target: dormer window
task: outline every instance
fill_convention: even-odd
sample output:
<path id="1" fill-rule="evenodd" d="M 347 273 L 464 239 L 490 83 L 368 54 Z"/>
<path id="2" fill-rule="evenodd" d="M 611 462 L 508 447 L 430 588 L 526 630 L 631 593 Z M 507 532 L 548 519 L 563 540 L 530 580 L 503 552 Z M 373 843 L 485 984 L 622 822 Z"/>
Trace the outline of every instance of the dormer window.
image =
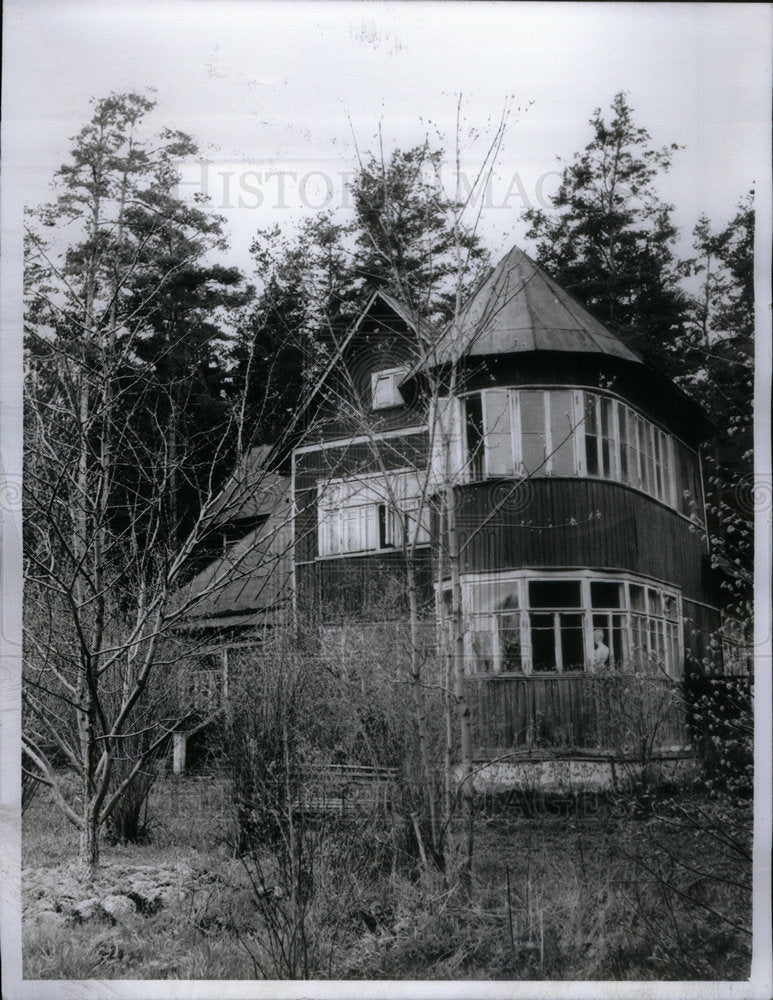
<path id="1" fill-rule="evenodd" d="M 373 373 L 371 377 L 372 399 L 372 410 L 384 409 L 404 404 L 404 399 L 398 386 L 406 374 L 405 368 L 394 368 Z"/>

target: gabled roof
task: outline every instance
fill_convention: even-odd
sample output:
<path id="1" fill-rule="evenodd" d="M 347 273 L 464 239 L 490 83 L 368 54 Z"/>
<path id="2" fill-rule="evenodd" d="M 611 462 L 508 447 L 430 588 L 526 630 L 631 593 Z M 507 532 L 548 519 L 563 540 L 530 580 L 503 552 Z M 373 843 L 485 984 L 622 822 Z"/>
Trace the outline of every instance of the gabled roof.
<path id="1" fill-rule="evenodd" d="M 430 339 L 431 331 L 426 321 L 414 315 L 405 303 L 398 299 L 390 292 L 379 289 L 373 294 L 360 319 L 358 325 L 370 311 L 375 302 L 380 299 L 405 323 L 407 327 L 425 339 Z"/>
<path id="2" fill-rule="evenodd" d="M 524 252 L 515 246 L 493 270 L 463 309 L 458 330 L 451 324 L 438 339 L 435 355 L 439 362 L 450 362 L 464 356 L 496 355 L 518 352 L 549 351 L 605 354 L 642 364 L 641 358 L 609 331 L 551 278 Z"/>
<path id="3" fill-rule="evenodd" d="M 260 507 L 268 516 L 266 521 L 251 531 L 196 575 L 183 591 L 182 599 L 194 602 L 186 620 L 187 627 L 201 627 L 219 624 L 274 623 L 290 596 L 292 537 L 290 483 L 289 477 L 275 477 L 260 499 Z"/>
<path id="4" fill-rule="evenodd" d="M 368 317 L 372 315 L 377 318 L 383 315 L 383 305 L 411 330 L 426 339 L 430 337 L 431 332 L 429 327 L 425 321 L 414 315 L 406 303 L 399 299 L 391 292 L 378 288 L 371 296 L 359 315 L 347 332 L 346 336 L 340 347 L 341 353 L 358 333 Z M 382 312 L 378 313 L 380 305 Z"/>
<path id="5" fill-rule="evenodd" d="M 269 515 L 276 505 L 276 500 L 286 492 L 285 477 L 275 471 L 268 470 L 266 465 L 272 450 L 271 445 L 261 445 L 252 448 L 238 464 L 226 481 L 213 506 L 213 523 L 217 524 L 244 519 L 262 519 Z"/>

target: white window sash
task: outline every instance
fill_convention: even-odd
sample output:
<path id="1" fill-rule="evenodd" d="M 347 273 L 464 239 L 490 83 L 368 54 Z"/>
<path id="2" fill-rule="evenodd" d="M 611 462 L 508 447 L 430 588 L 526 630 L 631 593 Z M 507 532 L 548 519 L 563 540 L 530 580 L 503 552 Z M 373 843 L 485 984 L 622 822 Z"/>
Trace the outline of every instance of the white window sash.
<path id="1" fill-rule="evenodd" d="M 320 484 L 318 495 L 318 551 L 320 556 L 369 551 L 380 551 L 380 509 L 385 511 L 385 527 L 384 549 L 400 547 L 406 542 L 412 543 L 415 530 L 415 544 L 426 544 L 429 540 L 429 525 L 430 513 L 426 499 L 422 500 L 420 474 L 412 471 L 401 470 L 382 476 L 366 477 L 329 484 Z"/>
<path id="2" fill-rule="evenodd" d="M 507 389 L 491 389 L 482 392 L 483 431 L 484 445 L 484 466 L 486 474 L 490 476 L 513 476 L 517 467 L 512 424 L 512 391 Z M 493 460 L 494 452 L 489 443 L 495 437 L 506 442 L 505 456 L 509 456 L 509 463 L 504 471 L 495 468 Z M 499 405 L 494 405 L 497 400 Z"/>
<path id="3" fill-rule="evenodd" d="M 371 395 L 372 409 L 382 409 L 404 404 L 404 400 L 396 382 L 405 374 L 405 368 L 396 368 L 371 373 Z"/>
<path id="4" fill-rule="evenodd" d="M 552 411 L 557 404 L 557 393 L 567 394 L 570 439 L 562 446 L 568 449 L 573 471 L 564 474 L 622 483 L 638 490 L 681 513 L 683 505 L 681 490 L 688 489 L 695 494 L 699 474 L 683 484 L 680 478 L 684 462 L 678 449 L 683 448 L 693 461 L 694 452 L 648 418 L 624 402 L 610 395 L 589 389 L 523 387 L 484 389 L 480 393 L 483 428 L 482 466 L 485 476 L 525 476 L 524 446 L 523 392 L 533 393 L 541 414 L 542 426 L 538 432 L 530 435 L 535 452 L 542 455 L 541 464 L 532 474 L 536 476 L 556 475 L 556 450 L 564 440 L 555 440 Z M 470 479 L 469 461 L 464 452 L 464 396 L 454 399 L 440 398 L 434 408 L 435 438 L 431 460 L 432 485 L 435 490 L 449 480 L 459 483 Z M 586 407 L 593 406 L 595 418 L 594 442 L 597 472 L 590 474 L 586 454 L 590 439 Z M 449 469 L 443 469 L 442 440 L 444 433 L 450 436 Z M 497 438 L 497 448 L 491 448 L 492 436 Z M 604 412 L 610 417 L 605 433 Z M 605 443 L 608 447 L 608 462 L 604 458 Z M 623 475 L 623 455 L 628 471 Z M 701 499 L 699 495 L 694 497 L 697 508 Z M 555 423 L 564 424 L 560 416 Z"/>
<path id="5" fill-rule="evenodd" d="M 518 591 L 518 606 L 509 613 L 519 613 L 521 665 L 517 675 L 532 675 L 534 671 L 531 641 L 531 619 L 534 614 L 552 615 L 556 673 L 563 673 L 565 668 L 561 638 L 561 616 L 570 614 L 581 615 L 584 640 L 584 669 L 588 674 L 594 650 L 594 616 L 605 618 L 605 641 L 610 650 L 610 659 L 617 669 L 626 670 L 638 653 L 645 658 L 656 657 L 667 674 L 675 679 L 680 675 L 684 654 L 684 631 L 681 596 L 675 590 L 645 581 L 639 582 L 593 574 L 588 576 L 563 575 L 556 577 L 531 574 L 503 580 L 510 592 Z M 492 654 L 492 673 L 505 672 L 498 612 L 475 611 L 471 592 L 476 582 L 470 581 L 463 587 L 463 609 L 468 623 L 465 650 L 469 671 L 475 673 L 474 651 L 470 629 L 474 623 L 478 630 L 486 622 Z M 528 584 L 532 580 L 563 579 L 580 582 L 581 608 L 546 609 L 532 608 L 528 605 Z M 592 607 L 590 585 L 596 581 L 620 584 L 620 608 L 596 608 Z M 631 606 L 630 587 L 634 585 L 644 587 L 646 608 L 638 611 Z M 675 599 L 676 621 L 666 617 L 665 596 Z M 657 591 L 660 612 L 649 607 L 650 600 L 647 590 Z M 619 629 L 623 655 L 615 654 L 615 635 Z"/>

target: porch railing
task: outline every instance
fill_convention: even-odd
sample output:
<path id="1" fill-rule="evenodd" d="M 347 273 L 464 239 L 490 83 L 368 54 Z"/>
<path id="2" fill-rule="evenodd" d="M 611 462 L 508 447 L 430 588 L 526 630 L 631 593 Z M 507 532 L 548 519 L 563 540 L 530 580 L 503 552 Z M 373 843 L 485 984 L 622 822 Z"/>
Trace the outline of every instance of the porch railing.
<path id="1" fill-rule="evenodd" d="M 503 676 L 471 677 L 468 689 L 472 715 L 474 746 L 479 749 L 603 750 L 638 755 L 658 750 L 685 748 L 689 743 L 681 685 L 665 678 L 627 675 L 601 676 L 563 674 L 552 676 Z"/>

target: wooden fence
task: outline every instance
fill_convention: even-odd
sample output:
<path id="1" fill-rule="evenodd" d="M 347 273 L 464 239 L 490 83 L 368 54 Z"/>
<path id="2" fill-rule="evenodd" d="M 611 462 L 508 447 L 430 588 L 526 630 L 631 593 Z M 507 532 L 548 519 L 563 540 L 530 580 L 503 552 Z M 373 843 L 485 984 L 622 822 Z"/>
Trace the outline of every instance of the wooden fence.
<path id="1" fill-rule="evenodd" d="M 296 809 L 308 813 L 334 813 L 342 816 L 357 812 L 388 812 L 392 805 L 393 792 L 397 779 L 397 772 L 395 768 L 339 764 L 318 764 L 305 767 Z"/>

